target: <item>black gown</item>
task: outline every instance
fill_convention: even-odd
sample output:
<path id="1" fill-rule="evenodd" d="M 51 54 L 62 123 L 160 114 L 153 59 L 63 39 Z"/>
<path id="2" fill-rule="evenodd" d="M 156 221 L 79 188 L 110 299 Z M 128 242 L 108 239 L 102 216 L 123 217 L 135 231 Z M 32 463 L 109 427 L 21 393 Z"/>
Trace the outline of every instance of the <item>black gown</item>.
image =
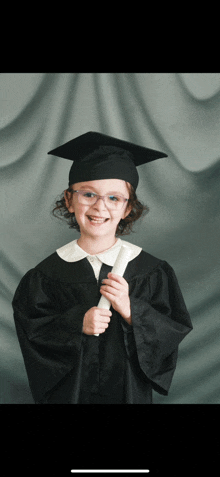
<path id="1" fill-rule="evenodd" d="M 168 393 L 176 366 L 179 344 L 193 327 L 181 293 L 174 271 L 168 263 L 156 258 L 143 251 L 127 265 L 124 277 L 128 281 L 131 306 L 132 325 L 128 325 L 122 317 L 111 308 L 112 316 L 108 327 L 104 333 L 97 336 L 87 335 L 82 332 L 84 313 L 99 302 L 101 281 L 113 267 L 102 263 L 98 284 L 92 267 L 86 258 L 76 262 L 67 262 L 60 258 L 56 252 L 51 255 L 25 274 L 17 288 L 12 302 L 16 329 L 26 369 L 30 387 L 35 403 L 42 404 L 89 404 L 93 403 L 146 404 L 152 403 L 152 388 L 164 396 Z"/>

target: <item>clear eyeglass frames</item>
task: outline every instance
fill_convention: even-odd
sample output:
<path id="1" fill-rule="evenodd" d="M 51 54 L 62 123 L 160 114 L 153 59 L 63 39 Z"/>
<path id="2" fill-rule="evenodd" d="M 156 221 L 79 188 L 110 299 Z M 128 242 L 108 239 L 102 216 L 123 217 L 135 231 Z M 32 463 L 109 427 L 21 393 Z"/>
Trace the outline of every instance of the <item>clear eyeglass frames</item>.
<path id="1" fill-rule="evenodd" d="M 84 205 L 88 205 L 92 206 L 93 205 L 100 199 L 102 199 L 107 208 L 115 210 L 121 209 L 126 202 L 129 200 L 119 195 L 115 195 L 113 194 L 101 196 L 93 192 L 89 191 L 87 191 L 73 190 L 73 193 L 76 193 L 78 198 L 78 202 Z"/>

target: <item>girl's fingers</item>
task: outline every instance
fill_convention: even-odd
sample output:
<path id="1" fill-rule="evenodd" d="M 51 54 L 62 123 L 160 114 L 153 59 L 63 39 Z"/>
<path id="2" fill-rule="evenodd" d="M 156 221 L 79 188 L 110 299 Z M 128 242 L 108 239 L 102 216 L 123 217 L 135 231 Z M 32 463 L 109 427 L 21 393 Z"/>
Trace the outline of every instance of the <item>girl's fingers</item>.
<path id="1" fill-rule="evenodd" d="M 107 276 L 111 279 L 113 279 L 115 281 L 125 285 L 128 285 L 127 281 L 122 277 L 116 274 L 109 272 Z"/>
<path id="2" fill-rule="evenodd" d="M 112 293 L 114 295 L 118 294 L 119 290 L 111 286 L 107 285 L 102 285 L 100 289 L 100 292 L 105 291 L 109 293 Z"/>
<path id="3" fill-rule="evenodd" d="M 102 293 L 111 303 L 114 299 L 115 301 L 115 299 L 117 295 L 112 293 L 111 291 L 111 293 L 105 290 L 99 290 L 101 291 L 101 295 Z"/>
<path id="4" fill-rule="evenodd" d="M 120 292 L 121 291 L 114 288 L 106 286 L 104 286 L 100 288 L 100 293 L 106 297 L 109 301 L 116 300 L 123 300 L 125 297 L 127 300 L 128 294 Z"/>
<path id="5" fill-rule="evenodd" d="M 112 296 L 116 297 L 116 296 L 120 297 L 124 296 L 128 296 L 128 291 L 126 289 L 122 288 L 118 288 L 107 285 L 102 285 L 100 289 L 101 294 L 102 292 L 112 294 Z"/>
<path id="6" fill-rule="evenodd" d="M 117 290 L 126 290 L 127 293 L 128 287 L 128 283 L 126 281 L 122 282 L 117 281 L 112 279 L 106 279 L 102 280 L 102 286 L 109 286 Z"/>
<path id="7" fill-rule="evenodd" d="M 105 296 L 111 303 L 113 308 L 120 313 L 122 317 L 126 319 L 130 318 L 131 314 L 130 304 L 130 300 L 128 295 L 123 295 L 121 296 L 116 294 L 110 293 L 105 290 L 101 290 L 101 294 Z"/>
<path id="8" fill-rule="evenodd" d="M 121 285 L 119 284 L 120 283 L 110 279 L 105 279 L 103 280 L 102 281 L 102 286 L 111 286 L 113 288 L 119 289 Z"/>
<path id="9" fill-rule="evenodd" d="M 102 308 L 98 308 L 98 316 L 106 317 L 110 317 L 112 314 L 113 313 L 109 310 Z"/>

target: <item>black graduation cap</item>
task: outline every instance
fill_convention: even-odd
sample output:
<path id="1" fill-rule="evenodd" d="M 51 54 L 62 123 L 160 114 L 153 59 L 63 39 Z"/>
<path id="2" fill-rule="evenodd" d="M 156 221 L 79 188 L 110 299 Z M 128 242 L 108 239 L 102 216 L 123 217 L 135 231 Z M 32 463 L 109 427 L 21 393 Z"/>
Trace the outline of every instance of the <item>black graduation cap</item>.
<path id="1" fill-rule="evenodd" d="M 160 158 L 167 157 L 167 154 L 116 138 L 96 132 L 87 132 L 50 151 L 48 153 L 56 156 L 74 161 L 69 174 L 69 185 L 80 182 L 105 179 L 121 179 L 131 184 L 136 191 L 139 179 L 137 170 L 137 166 L 153 161 Z"/>

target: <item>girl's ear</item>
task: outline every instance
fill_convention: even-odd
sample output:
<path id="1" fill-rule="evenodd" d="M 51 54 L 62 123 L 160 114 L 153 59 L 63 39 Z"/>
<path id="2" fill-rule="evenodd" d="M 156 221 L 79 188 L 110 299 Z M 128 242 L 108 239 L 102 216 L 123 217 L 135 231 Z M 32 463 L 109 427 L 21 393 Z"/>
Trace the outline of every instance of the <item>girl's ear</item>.
<path id="1" fill-rule="evenodd" d="M 132 206 L 127 206 L 122 217 L 122 219 L 124 219 L 128 216 L 132 209 Z"/>
<path id="2" fill-rule="evenodd" d="M 122 219 L 124 219 L 128 216 L 132 209 L 133 208 L 132 205 L 127 205 L 124 211 L 124 213 L 122 217 Z M 132 195 L 131 192 L 132 194 L 132 186 L 129 184 L 131 183 L 125 182 L 129 195 L 129 199 L 131 199 Z"/>
<path id="3" fill-rule="evenodd" d="M 72 200 L 73 196 L 71 193 L 66 190 L 64 191 L 64 195 L 65 203 L 67 208 L 70 213 L 74 213 L 74 209 L 73 202 Z"/>

